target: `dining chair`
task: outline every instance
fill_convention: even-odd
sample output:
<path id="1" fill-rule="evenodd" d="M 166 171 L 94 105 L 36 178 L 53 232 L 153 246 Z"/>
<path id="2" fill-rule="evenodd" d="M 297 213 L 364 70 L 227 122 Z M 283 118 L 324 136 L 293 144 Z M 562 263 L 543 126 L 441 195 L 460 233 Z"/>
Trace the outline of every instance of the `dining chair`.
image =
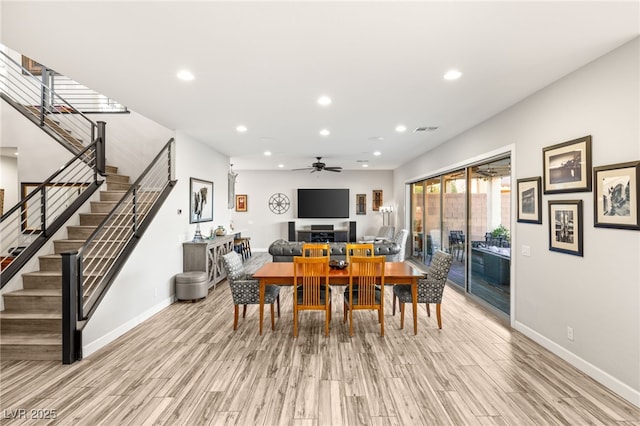
<path id="1" fill-rule="evenodd" d="M 302 250 L 302 257 L 320 257 L 325 256 L 329 259 L 330 253 L 330 245 L 327 243 L 303 243 Z"/>
<path id="2" fill-rule="evenodd" d="M 351 256 L 374 256 L 374 243 L 347 243 L 345 247 L 345 261 L 348 263 Z"/>
<path id="3" fill-rule="evenodd" d="M 418 280 L 417 295 L 417 303 L 426 303 L 427 315 L 430 316 L 430 309 L 429 304 L 435 303 L 438 325 L 440 329 L 442 328 L 441 313 L 441 305 L 442 297 L 447 278 L 453 259 L 453 255 L 440 250 L 435 252 L 425 277 Z M 412 303 L 411 285 L 400 284 L 394 286 L 393 291 L 394 296 L 393 303 L 393 314 L 395 316 L 396 298 L 400 301 L 401 323 L 401 330 L 404 325 L 404 307 L 405 303 Z"/>
<path id="4" fill-rule="evenodd" d="M 325 311 L 325 335 L 329 336 L 329 325 L 331 318 L 331 298 L 329 284 L 329 256 L 315 257 L 306 257 L 296 256 L 294 259 L 294 293 L 293 297 L 294 307 L 294 337 L 298 336 L 298 321 L 299 311 L 304 310 L 321 310 Z"/>
<path id="5" fill-rule="evenodd" d="M 347 322 L 347 310 L 349 314 L 349 324 L 350 336 L 353 336 L 353 310 L 378 310 L 378 318 L 381 328 L 381 336 L 384 336 L 384 299 L 383 295 L 384 283 L 384 276 L 385 256 L 351 256 L 349 266 L 349 284 L 344 293 L 344 322 Z"/>
<path id="6" fill-rule="evenodd" d="M 239 311 L 239 305 L 243 305 L 243 318 L 246 317 L 247 304 L 259 304 L 259 281 L 253 278 L 245 271 L 241 255 L 234 250 L 222 256 L 224 267 L 226 271 L 234 305 L 234 320 L 233 329 L 237 330 Z M 275 329 L 274 314 L 274 301 L 277 305 L 278 317 L 280 317 L 280 311 L 279 286 L 275 285 L 266 285 L 265 292 L 264 303 L 271 305 L 271 326 L 273 331 Z"/>

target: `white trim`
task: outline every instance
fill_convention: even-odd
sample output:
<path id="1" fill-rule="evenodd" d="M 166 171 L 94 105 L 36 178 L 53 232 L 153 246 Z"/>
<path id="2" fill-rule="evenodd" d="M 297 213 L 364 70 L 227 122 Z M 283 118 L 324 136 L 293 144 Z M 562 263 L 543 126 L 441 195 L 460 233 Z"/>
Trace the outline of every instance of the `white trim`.
<path id="1" fill-rule="evenodd" d="M 603 385 L 634 405 L 640 407 L 640 391 L 636 390 L 607 373 L 596 366 L 583 359 L 532 329 L 521 323 L 516 321 L 515 324 L 515 329 L 569 363 L 576 368 Z"/>
<path id="2" fill-rule="evenodd" d="M 150 318 L 157 313 L 174 303 L 176 299 L 173 295 L 172 296 L 164 300 L 137 316 L 92 342 L 84 346 L 83 347 L 83 357 L 85 358 L 112 342 L 143 322 Z"/>

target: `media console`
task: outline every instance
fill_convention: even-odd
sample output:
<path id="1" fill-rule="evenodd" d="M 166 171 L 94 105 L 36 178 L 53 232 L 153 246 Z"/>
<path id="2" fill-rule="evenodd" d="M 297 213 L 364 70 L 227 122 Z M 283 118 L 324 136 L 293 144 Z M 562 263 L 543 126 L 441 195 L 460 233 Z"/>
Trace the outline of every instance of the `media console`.
<path id="1" fill-rule="evenodd" d="M 301 242 L 356 242 L 356 222 L 352 221 L 348 223 L 348 229 L 334 229 L 334 225 L 311 225 L 309 229 L 295 229 L 295 222 L 288 222 L 289 237 L 289 241 L 294 242 L 296 241 Z"/>

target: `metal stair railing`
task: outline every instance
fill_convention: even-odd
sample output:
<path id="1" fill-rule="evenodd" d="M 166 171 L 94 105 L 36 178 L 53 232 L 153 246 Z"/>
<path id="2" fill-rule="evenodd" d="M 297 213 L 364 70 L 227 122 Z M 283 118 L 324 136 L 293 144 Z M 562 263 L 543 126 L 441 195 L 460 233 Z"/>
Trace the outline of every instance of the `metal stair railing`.
<path id="1" fill-rule="evenodd" d="M 172 137 L 145 170 L 87 240 L 83 246 L 76 251 L 62 253 L 62 291 L 63 363 L 69 364 L 82 359 L 82 330 L 95 311 L 141 237 L 175 184 L 175 143 Z"/>
<path id="2" fill-rule="evenodd" d="M 52 89 L 51 72 L 43 65 L 40 79 L 0 49 L 0 97 L 47 133 L 75 155 L 95 140 L 97 136 L 97 124 L 82 113 Z"/>
<path id="3" fill-rule="evenodd" d="M 104 166 L 100 169 L 99 164 L 104 164 L 104 145 L 102 137 L 99 137 L 33 190 L 23 196 L 19 202 L 2 215 L 0 222 L 0 258 L 2 262 L 2 269 L 0 273 L 0 288 L 4 287 L 9 281 L 26 263 L 63 225 L 76 211 L 102 184 L 101 176 L 104 172 Z"/>

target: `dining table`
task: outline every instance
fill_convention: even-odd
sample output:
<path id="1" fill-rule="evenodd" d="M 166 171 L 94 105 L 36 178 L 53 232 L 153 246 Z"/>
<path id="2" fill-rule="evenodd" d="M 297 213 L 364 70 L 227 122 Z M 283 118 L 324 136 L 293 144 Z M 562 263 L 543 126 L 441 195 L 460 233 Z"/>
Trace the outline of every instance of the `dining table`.
<path id="1" fill-rule="evenodd" d="M 264 312 L 264 304 L 265 286 L 270 285 L 292 286 L 294 283 L 294 268 L 295 266 L 293 262 L 270 262 L 265 264 L 261 267 L 253 274 L 253 278 L 259 280 L 259 319 L 260 323 L 259 328 L 260 334 L 262 336 Z M 415 268 L 411 264 L 404 262 L 384 262 L 384 279 L 385 285 L 407 284 L 411 285 L 413 305 L 414 334 L 417 334 L 417 291 L 418 279 L 424 277 L 424 273 Z M 329 272 L 329 285 L 349 285 L 349 268 L 334 268 L 332 267 Z"/>

